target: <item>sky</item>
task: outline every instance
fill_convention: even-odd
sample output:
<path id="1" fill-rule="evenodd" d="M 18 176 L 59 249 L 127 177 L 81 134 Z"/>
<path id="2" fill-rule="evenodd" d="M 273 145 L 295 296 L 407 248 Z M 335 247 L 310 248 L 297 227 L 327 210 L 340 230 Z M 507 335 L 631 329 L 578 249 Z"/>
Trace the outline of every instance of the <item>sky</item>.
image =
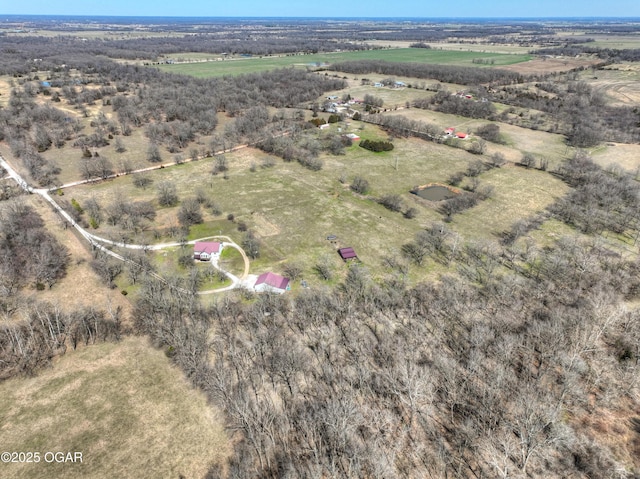
<path id="1" fill-rule="evenodd" d="M 0 19 L 2 14 L 33 15 L 90 15 L 135 16 L 240 17 L 419 17 L 423 18 L 462 17 L 472 18 L 487 17 L 640 17 L 640 0 L 456 0 L 452 1 L 434 0 L 315 0 L 298 1 L 286 0 L 183 0 L 179 1 L 145 0 L 32 0 L 21 2 L 2 0 L 0 8 Z"/>

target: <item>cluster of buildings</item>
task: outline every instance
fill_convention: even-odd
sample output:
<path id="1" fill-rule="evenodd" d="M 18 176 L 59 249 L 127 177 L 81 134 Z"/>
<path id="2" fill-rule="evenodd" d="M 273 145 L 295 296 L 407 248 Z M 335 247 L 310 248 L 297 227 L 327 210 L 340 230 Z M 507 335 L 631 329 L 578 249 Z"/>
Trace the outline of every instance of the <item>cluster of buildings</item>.
<path id="1" fill-rule="evenodd" d="M 289 279 L 272 272 L 267 272 L 259 275 L 253 286 L 254 291 L 259 292 L 271 292 L 281 294 L 291 289 Z M 194 245 L 193 259 L 196 260 L 217 263 L 223 248 L 223 244 L 218 242 L 196 242 Z"/>
<path id="2" fill-rule="evenodd" d="M 347 116 L 352 117 L 357 111 L 352 108 L 353 105 L 360 104 L 364 102 L 359 99 L 350 99 L 345 102 L 340 101 L 337 96 L 333 95 L 327 97 L 327 102 L 323 106 L 323 110 L 328 113 L 343 114 Z"/>
<path id="3" fill-rule="evenodd" d="M 463 140 L 464 140 L 468 139 L 470 135 L 468 133 L 462 132 L 460 131 L 456 132 L 455 128 L 451 127 L 444 129 L 444 136 L 450 138 L 457 138 Z"/>
<path id="4" fill-rule="evenodd" d="M 252 289 L 258 293 L 263 293 L 267 292 L 281 294 L 291 290 L 290 279 L 272 272 L 265 272 L 258 276 L 253 284 Z M 216 265 L 223 248 L 223 244 L 218 242 L 195 242 L 193 256 L 194 260 L 212 262 Z M 346 262 L 354 260 L 358 262 L 358 257 L 355 251 L 352 247 L 345 247 L 337 249 L 339 256 Z M 327 239 L 333 242 L 338 238 L 331 234 Z"/>

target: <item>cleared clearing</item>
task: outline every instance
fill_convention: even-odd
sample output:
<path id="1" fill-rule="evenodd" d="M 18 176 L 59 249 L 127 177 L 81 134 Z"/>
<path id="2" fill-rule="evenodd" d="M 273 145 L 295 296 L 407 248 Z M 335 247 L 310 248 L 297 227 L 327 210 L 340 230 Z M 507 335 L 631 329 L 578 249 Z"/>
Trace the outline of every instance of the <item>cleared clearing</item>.
<path id="1" fill-rule="evenodd" d="M 581 80 L 586 81 L 595 91 L 604 95 L 609 105 L 614 106 L 634 106 L 640 103 L 640 65 L 631 63 L 623 63 L 608 66 L 603 69 L 595 71 L 586 71 L 581 73 Z"/>
<path id="2" fill-rule="evenodd" d="M 603 61 L 595 58 L 585 56 L 580 58 L 568 57 L 541 57 L 533 58 L 523 62 L 506 65 L 499 68 L 512 71 L 526 75 L 569 71 L 577 68 L 590 66 Z"/>
<path id="3" fill-rule="evenodd" d="M 572 152 L 566 145 L 563 135 L 525 128 L 504 123 L 480 119 L 472 119 L 461 116 L 414 108 L 395 111 L 386 114 L 391 115 L 398 115 L 436 125 L 443 129 L 453 127 L 458 131 L 473 134 L 478 127 L 491 123 L 497 124 L 506 143 L 503 145 L 487 142 L 487 156 L 500 151 L 508 161 L 519 162 L 523 153 L 530 153 L 537 157 L 543 157 L 549 160 L 549 166 L 553 168 L 557 165 Z"/>
<path id="4" fill-rule="evenodd" d="M 0 414 L 3 451 L 39 451 L 43 456 L 46 451 L 78 451 L 83 453 L 83 462 L 79 464 L 0 464 L 2 478 L 9 479 L 93 478 L 134 477 L 203 477 L 211 463 L 223 460 L 229 451 L 229 444 L 221 423 L 204 396 L 190 387 L 181 373 L 162 352 L 152 348 L 142 338 L 132 337 L 117 344 L 106 343 L 68 352 L 50 369 L 33 378 L 15 378 L 0 384 Z"/>
<path id="5" fill-rule="evenodd" d="M 336 254 L 337 246 L 353 246 L 362 261 L 376 275 L 384 271 L 383 258 L 395 253 L 425 225 L 443 218 L 434 205 L 426 204 L 410 192 L 415 186 L 433 182 L 443 183 L 454 171 L 464 171 L 471 162 L 480 158 L 461 149 L 410 138 L 394 140 L 395 148 L 392 152 L 375 154 L 354 144 L 341 156 L 323 156 L 324 168 L 314 173 L 295 163 L 286 163 L 275 157 L 275 167 L 250 172 L 251 163 L 260 164 L 269 156 L 251 147 L 226 155 L 230 168 L 227 179 L 209 174 L 214 159 L 208 159 L 147 173 L 155 183 L 168 179 L 177 185 L 180 198 L 186 198 L 200 187 L 221 207 L 223 214 L 217 218 L 206 213 L 205 223 L 192 228 L 189 238 L 227 234 L 240 243 L 243 234 L 235 229 L 237 222 L 243 221 L 262 238 L 261 257 L 252 261 L 251 272 L 273 269 L 283 262 L 296 261 L 310 271 L 318 260 L 327 259 L 338 270 L 346 270 Z M 492 237 L 505 229 L 515 220 L 542 209 L 565 189 L 563 183 L 548 173 L 520 168 L 505 168 L 480 175 L 480 181 L 495 185 L 495 197 L 473 209 L 451 226 L 467 237 Z M 106 207 L 116 196 L 137 200 L 155 200 L 155 186 L 144 190 L 133 187 L 130 177 L 122 177 L 103 183 L 65 189 L 65 196 L 82 202 L 93 196 Z M 340 129 L 357 132 L 362 138 L 385 139 L 388 135 L 374 125 L 351 121 L 350 126 L 334 124 L 328 131 L 317 130 L 318 137 Z M 418 210 L 417 218 L 410 220 L 377 204 L 376 199 L 385 194 L 400 194 L 405 208 L 414 207 Z M 531 132 L 534 137 L 521 141 L 521 147 L 548 153 L 551 144 L 548 133 Z M 372 188 L 367 196 L 355 195 L 348 186 L 355 176 L 366 178 Z M 176 223 L 177 207 L 159 209 L 155 227 Z M 118 231 L 102 225 L 95 233 L 105 236 L 117 237 Z M 504 146 L 505 151 L 516 161 L 521 157 L 520 149 Z M 334 245 L 325 239 L 329 235 L 336 235 L 339 241 Z M 236 224 L 225 219 L 228 213 L 234 213 Z M 148 235 L 147 242 L 157 241 Z"/>
<path id="6" fill-rule="evenodd" d="M 640 168 L 640 145 L 634 144 L 607 143 L 594 148 L 590 152 L 592 159 L 601 166 L 606 167 L 613 165 L 617 165 L 628 171 L 635 172 Z"/>
<path id="7" fill-rule="evenodd" d="M 474 239 L 493 236 L 509 229 L 516 219 L 523 218 L 536 212 L 540 212 L 568 191 L 568 187 L 559 179 L 547 173 L 536 170 L 529 170 L 519 167 L 507 167 L 488 171 L 479 176 L 481 183 L 493 186 L 494 192 L 491 198 L 464 212 L 455 216 L 453 221 L 452 226 L 467 239 Z"/>

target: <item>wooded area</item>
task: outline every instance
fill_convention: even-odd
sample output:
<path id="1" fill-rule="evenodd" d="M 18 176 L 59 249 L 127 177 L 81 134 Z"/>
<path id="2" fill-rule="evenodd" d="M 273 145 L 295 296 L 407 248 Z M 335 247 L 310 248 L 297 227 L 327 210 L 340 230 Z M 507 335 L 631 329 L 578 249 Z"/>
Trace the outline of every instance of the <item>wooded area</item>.
<path id="1" fill-rule="evenodd" d="M 167 349 L 191 380 L 227 412 L 229 427 L 241 437 L 227 471 L 213 469 L 208 477 L 535 477 L 556 476 L 617 477 L 621 467 L 614 445 L 590 427 L 605 410 L 622 412 L 625 403 L 636 395 L 640 334 L 637 312 L 624 307 L 622 301 L 634 298 L 638 290 L 638 260 L 627 261 L 608 252 L 595 242 L 566 237 L 545 250 L 530 251 L 471 241 L 456 245 L 452 236 L 441 226 L 420 241 L 429 256 L 452 265 L 458 274 L 444 276 L 438 284 L 407 285 L 400 270 L 390 273 L 385 284 L 376 284 L 363 267 L 351 266 L 346 280 L 338 289 L 303 292 L 292 300 L 264 294 L 251 305 L 225 299 L 212 308 L 199 307 L 193 297 L 156 283 L 146 283 L 135 314 L 137 327 Z M 634 435 L 630 418 L 618 426 Z"/>

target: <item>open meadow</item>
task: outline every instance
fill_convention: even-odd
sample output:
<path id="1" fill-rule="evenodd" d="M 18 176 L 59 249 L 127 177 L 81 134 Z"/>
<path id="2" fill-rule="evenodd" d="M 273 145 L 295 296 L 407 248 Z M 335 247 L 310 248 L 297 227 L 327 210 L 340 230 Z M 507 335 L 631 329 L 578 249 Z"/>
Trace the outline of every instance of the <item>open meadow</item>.
<path id="1" fill-rule="evenodd" d="M 563 136 L 538 130 L 534 130 L 517 126 L 502 122 L 496 122 L 480 119 L 474 119 L 462 116 L 421 109 L 412 108 L 388 112 L 384 115 L 397 115 L 439 126 L 443 130 L 452 126 L 457 131 L 464 132 L 473 135 L 479 127 L 491 123 L 499 126 L 502 139 L 504 144 L 486 142 L 487 151 L 484 156 L 489 156 L 498 152 L 504 155 L 508 161 L 517 162 L 521 160 L 523 154 L 528 153 L 532 154 L 537 158 L 546 158 L 549 162 L 549 166 L 552 170 L 573 151 L 567 147 Z"/>
<path id="2" fill-rule="evenodd" d="M 595 92 L 604 96 L 608 104 L 616 106 L 631 106 L 640 104 L 640 66 L 636 63 L 622 63 L 608 66 L 602 69 L 596 71 L 588 70 L 581 72 L 580 79 L 584 81 L 594 88 Z"/>
<path id="3" fill-rule="evenodd" d="M 146 189 L 135 188 L 130 175 L 104 182 L 65 189 L 65 198 L 77 200 L 82 205 L 91 197 L 106 207 L 117 197 L 155 202 L 157 184 L 166 180 L 176 185 L 179 198 L 193 196 L 196 190 L 202 191 L 221 208 L 222 214 L 215 216 L 205 210 L 204 224 L 193 226 L 188 239 L 224 234 L 241 241 L 244 234 L 236 229 L 237 224 L 244 223 L 257 233 L 262 243 L 260 257 L 252 262 L 252 273 L 281 268 L 283 263 L 295 262 L 304 266 L 307 276 L 318 262 L 327 261 L 338 271 L 341 263 L 335 251 L 340 246 L 353 246 L 363 263 L 377 276 L 384 271 L 384 258 L 399 254 L 402 246 L 426 225 L 443 218 L 436 205 L 425 201 L 410 193 L 414 187 L 430 183 L 444 183 L 453 172 L 466 170 L 478 157 L 461 149 L 412 138 L 394 140 L 395 150 L 384 153 L 373 153 L 354 144 L 341 156 L 323 155 L 324 168 L 314 173 L 295 163 L 287 163 L 274 157 L 275 167 L 251 169 L 251 164 L 262 165 L 269 156 L 259 150 L 245 148 L 226 155 L 229 166 L 227 177 L 210 175 L 215 159 L 208 159 L 145 173 L 154 183 Z M 565 191 L 564 184 L 549 173 L 517 167 L 507 167 L 482 173 L 478 180 L 494 187 L 496 195 L 455 218 L 451 226 L 466 238 L 477 237 L 492 238 L 508 228 L 515 219 L 540 211 Z M 159 208 L 153 228 L 130 239 L 136 242 L 154 243 L 152 229 L 161 230 L 177 223 L 177 207 Z M 523 147 L 544 155 L 542 132 L 532 132 L 534 138 L 517 145 L 505 146 L 502 151 L 514 161 L 519 160 Z M 375 200 L 383 195 L 400 195 L 405 208 L 417 209 L 416 219 L 405 219 L 401 213 L 386 209 Z M 386 139 L 386 134 L 376 126 L 352 121 L 347 128 L 366 139 Z M 350 191 L 349 185 L 357 176 L 369 181 L 370 191 L 365 196 Z M 119 240 L 119 229 L 104 224 L 95 233 Z M 316 130 L 318 138 L 332 132 Z M 331 234 L 338 237 L 334 243 L 326 240 Z M 226 218 L 230 213 L 234 216 L 233 222 Z M 331 129 L 345 128 L 336 124 Z"/>
<path id="4" fill-rule="evenodd" d="M 315 69 L 321 66 L 343 61 L 368 60 L 378 60 L 394 62 L 406 62 L 427 63 L 462 66 L 484 66 L 480 64 L 474 64 L 473 60 L 482 60 L 488 62 L 487 66 L 498 67 L 526 61 L 531 58 L 528 54 L 518 53 L 512 54 L 485 52 L 437 50 L 413 48 L 399 48 L 395 49 L 370 50 L 351 52 L 341 52 L 321 54 L 302 54 L 245 58 L 243 57 L 222 59 L 215 61 L 188 63 L 164 64 L 156 66 L 161 70 L 172 73 L 177 73 L 200 77 L 222 76 L 265 71 L 277 68 L 296 67 Z"/>
<path id="5" fill-rule="evenodd" d="M 212 463 L 224 460 L 229 451 L 229 443 L 221 421 L 202 393 L 193 389 L 176 366 L 172 365 L 163 352 L 150 346 L 144 337 L 130 337 L 119 343 L 104 343 L 68 352 L 54 363 L 54 368 L 41 372 L 37 377 L 11 379 L 0 384 L 0 414 L 3 451 L 40 451 L 42 460 L 39 464 L 2 464 L 1 476 L 6 479 L 63 477 L 67 478 L 160 477 L 203 477 Z M 82 452 L 82 463 L 45 463 L 44 455 L 46 451 Z"/>

